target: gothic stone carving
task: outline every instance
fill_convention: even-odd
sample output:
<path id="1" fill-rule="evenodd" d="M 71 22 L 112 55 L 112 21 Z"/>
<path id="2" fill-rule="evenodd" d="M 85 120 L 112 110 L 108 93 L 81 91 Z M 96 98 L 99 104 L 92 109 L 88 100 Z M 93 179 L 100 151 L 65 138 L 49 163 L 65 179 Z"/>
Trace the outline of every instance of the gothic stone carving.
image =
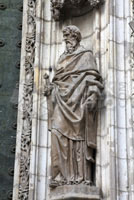
<path id="1" fill-rule="evenodd" d="M 51 189 L 50 199 L 53 200 L 77 200 L 75 199 L 80 200 L 100 200 L 100 190 L 94 186 L 90 187 L 87 185 L 74 185 L 73 187 L 70 185 L 65 185 L 67 186 L 63 186 L 57 187 L 52 190 Z"/>
<path id="2" fill-rule="evenodd" d="M 51 99 L 53 108 L 47 108 L 52 111 L 51 116 L 51 171 L 52 179 L 50 185 L 50 187 L 54 188 L 58 186 L 67 185 L 77 185 L 81 184 L 90 186 L 95 184 L 95 174 L 96 140 L 96 127 L 97 103 L 103 89 L 102 78 L 96 67 L 95 59 L 93 55 L 92 51 L 86 49 L 80 45 L 81 38 L 81 34 L 79 30 L 76 26 L 68 26 L 63 30 L 63 34 L 66 45 L 66 49 L 59 59 L 56 69 L 54 77 L 52 83 L 47 85 L 45 88 L 45 95 L 49 97 L 50 102 L 50 92 L 51 94 Z M 47 75 L 45 78 L 48 79 Z"/>
<path id="3" fill-rule="evenodd" d="M 53 19 L 57 21 L 61 19 L 65 18 L 69 16 L 79 16 L 84 14 L 96 7 L 103 3 L 104 0 L 51 0 L 51 5 L 52 15 Z"/>
<path id="4" fill-rule="evenodd" d="M 31 141 L 32 121 L 32 117 L 33 97 L 33 87 L 34 71 L 34 67 L 35 47 L 35 33 L 36 29 L 35 20 L 35 1 L 37 0 L 29 0 L 28 3 L 28 9 L 29 7 L 28 14 L 28 24 L 30 28 L 30 32 L 27 32 L 26 43 L 26 48 L 25 67 L 25 76 L 24 91 L 24 95 L 23 100 L 24 98 L 23 109 L 23 127 L 21 139 L 21 147 L 20 166 L 20 178 L 19 191 L 19 195 L 18 199 L 20 200 L 25 199 L 23 200 L 28 200 L 29 196 L 29 175 L 30 159 Z"/>
<path id="5" fill-rule="evenodd" d="M 132 92 L 131 96 L 132 108 L 132 112 L 134 115 L 134 0 L 132 0 L 132 8 L 133 18 L 131 22 L 129 24 L 132 31 L 131 35 L 132 39 L 132 44 L 130 58 L 130 63 L 132 75 Z M 133 128 L 133 132 L 134 130 L 134 117 L 132 120 Z"/>

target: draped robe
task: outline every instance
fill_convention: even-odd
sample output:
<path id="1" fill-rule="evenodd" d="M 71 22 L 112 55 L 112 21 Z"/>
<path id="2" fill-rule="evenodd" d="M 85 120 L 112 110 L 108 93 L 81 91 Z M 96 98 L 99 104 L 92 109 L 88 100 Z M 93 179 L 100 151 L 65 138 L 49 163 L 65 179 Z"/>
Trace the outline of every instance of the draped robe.
<path id="1" fill-rule="evenodd" d="M 54 107 L 51 122 L 51 128 L 52 138 L 51 143 L 52 179 L 61 181 L 69 184 L 78 183 L 85 181 L 91 181 L 93 172 L 91 168 L 92 164 L 95 163 L 96 136 L 96 118 L 97 104 L 93 110 L 90 110 L 90 106 L 88 106 L 88 101 L 90 101 L 90 97 L 94 94 L 96 95 L 97 99 L 101 94 L 103 87 L 102 83 L 102 79 L 97 69 L 94 57 L 91 51 L 87 50 L 80 46 L 74 53 L 70 54 L 63 54 L 60 58 L 58 62 L 54 77 L 52 82 L 53 86 L 52 96 Z"/>

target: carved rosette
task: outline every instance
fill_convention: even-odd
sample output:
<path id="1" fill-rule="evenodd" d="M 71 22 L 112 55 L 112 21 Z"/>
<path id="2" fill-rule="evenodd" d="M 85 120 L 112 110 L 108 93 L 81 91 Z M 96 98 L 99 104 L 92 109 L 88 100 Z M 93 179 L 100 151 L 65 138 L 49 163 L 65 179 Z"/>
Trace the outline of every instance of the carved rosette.
<path id="1" fill-rule="evenodd" d="M 79 16 L 84 14 L 90 11 L 94 8 L 98 6 L 104 2 L 104 0 L 51 0 L 51 4 L 52 18 L 56 21 L 69 17 L 75 16 Z"/>
<path id="2" fill-rule="evenodd" d="M 19 191 L 19 195 L 18 199 L 21 200 L 27 200 L 29 195 L 29 175 L 30 161 L 31 141 L 32 121 L 33 100 L 33 90 L 34 72 L 34 68 L 35 48 L 35 34 L 36 30 L 35 15 L 35 6 L 36 0 L 28 0 L 28 31 L 26 37 L 26 45 L 25 49 L 26 53 L 25 62 L 25 81 L 23 91 L 24 92 L 23 97 L 23 102 L 24 100 L 23 107 L 23 126 L 21 138 L 21 146 L 20 167 L 20 174 Z"/>

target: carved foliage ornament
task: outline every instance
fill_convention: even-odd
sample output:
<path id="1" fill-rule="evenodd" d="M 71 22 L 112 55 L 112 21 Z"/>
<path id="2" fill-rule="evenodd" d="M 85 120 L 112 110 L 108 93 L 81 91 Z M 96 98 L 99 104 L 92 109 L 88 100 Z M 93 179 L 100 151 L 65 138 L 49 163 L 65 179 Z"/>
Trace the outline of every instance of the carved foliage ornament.
<path id="1" fill-rule="evenodd" d="M 23 126 L 21 140 L 21 147 L 20 166 L 20 174 L 19 191 L 19 195 L 18 199 L 21 200 L 28 200 L 29 192 L 29 175 L 30 159 L 31 141 L 32 121 L 32 117 L 33 97 L 33 89 L 34 71 L 34 67 L 35 47 L 35 34 L 36 30 L 35 17 L 35 6 L 36 0 L 29 0 L 28 3 L 28 21 L 29 31 L 27 32 L 26 41 L 26 47 L 25 52 L 26 50 L 25 65 L 25 80 L 23 92 L 24 92 L 23 97 Z"/>
<path id="2" fill-rule="evenodd" d="M 84 14 L 88 12 L 94 8 L 98 6 L 104 2 L 104 0 L 51 0 L 51 6 L 52 16 L 54 20 L 58 21 L 58 20 L 66 18 L 70 16 L 79 16 Z"/>

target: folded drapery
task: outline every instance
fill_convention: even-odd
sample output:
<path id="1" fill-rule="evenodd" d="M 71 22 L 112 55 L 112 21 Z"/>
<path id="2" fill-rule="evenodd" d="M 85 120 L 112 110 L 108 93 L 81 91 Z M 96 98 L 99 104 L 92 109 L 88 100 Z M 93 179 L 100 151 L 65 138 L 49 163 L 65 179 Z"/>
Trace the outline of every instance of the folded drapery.
<path id="1" fill-rule="evenodd" d="M 94 56 L 90 50 L 86 50 L 80 46 L 74 53 L 70 54 L 65 53 L 60 57 L 55 73 L 55 75 L 52 82 L 53 86 L 52 96 L 54 97 L 54 106 L 51 125 L 52 137 L 52 175 L 54 179 L 59 173 L 68 181 L 81 181 L 88 180 L 88 171 L 87 167 L 92 167 L 88 164 L 87 166 L 87 161 L 94 163 L 94 153 L 93 153 L 96 148 L 96 122 L 97 102 L 98 98 L 101 94 L 103 88 L 102 79 L 96 67 Z"/>

